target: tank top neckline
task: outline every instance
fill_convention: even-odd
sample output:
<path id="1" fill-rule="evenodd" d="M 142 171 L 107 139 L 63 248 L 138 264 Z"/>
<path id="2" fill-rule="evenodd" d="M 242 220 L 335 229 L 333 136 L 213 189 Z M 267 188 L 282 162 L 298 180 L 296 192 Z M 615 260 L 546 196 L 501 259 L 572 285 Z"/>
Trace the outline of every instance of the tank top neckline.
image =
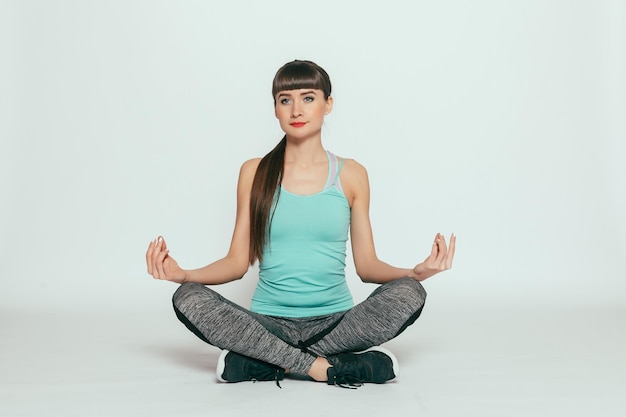
<path id="1" fill-rule="evenodd" d="M 339 165 L 338 158 L 328 150 L 325 150 L 328 160 L 328 172 L 326 181 L 322 190 L 311 194 L 299 194 L 288 191 L 281 183 L 280 190 L 286 194 L 297 197 L 313 197 L 325 193 L 330 190 L 334 187 L 338 185 L 339 175 L 341 169 L 343 164 L 343 159 Z M 343 193 L 341 189 L 339 190 Z"/>

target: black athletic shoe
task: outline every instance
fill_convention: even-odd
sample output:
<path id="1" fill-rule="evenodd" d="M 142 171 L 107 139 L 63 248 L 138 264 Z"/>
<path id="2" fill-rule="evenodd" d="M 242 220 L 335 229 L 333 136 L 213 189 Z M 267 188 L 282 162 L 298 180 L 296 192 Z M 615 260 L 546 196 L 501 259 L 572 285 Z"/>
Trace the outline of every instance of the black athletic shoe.
<path id="1" fill-rule="evenodd" d="M 373 347 L 362 352 L 356 353 L 345 353 L 334 355 L 328 358 L 332 366 L 327 370 L 328 382 L 329 385 L 335 385 L 346 388 L 355 388 L 360 386 L 364 383 L 375 383 L 380 384 L 395 379 L 399 374 L 399 368 L 398 363 L 394 355 L 386 349 L 379 347 Z"/>
<path id="2" fill-rule="evenodd" d="M 284 369 L 274 365 L 226 350 L 223 350 L 219 358 L 216 371 L 218 381 L 223 382 L 262 381 L 275 381 L 280 388 L 278 381 L 284 379 L 285 373 Z"/>

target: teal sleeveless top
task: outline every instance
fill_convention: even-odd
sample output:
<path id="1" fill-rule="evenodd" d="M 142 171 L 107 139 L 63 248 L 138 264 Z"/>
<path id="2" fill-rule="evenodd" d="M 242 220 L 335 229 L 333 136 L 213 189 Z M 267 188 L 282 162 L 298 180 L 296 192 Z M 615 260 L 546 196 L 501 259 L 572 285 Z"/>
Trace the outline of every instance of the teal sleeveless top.
<path id="1" fill-rule="evenodd" d="M 275 316 L 290 317 L 308 317 L 329 314 L 347 310 L 353 306 L 353 299 L 346 282 L 345 272 L 346 245 L 350 220 L 350 207 L 341 187 L 339 175 L 343 162 L 339 164 L 336 156 L 327 151 L 329 162 L 329 171 L 325 187 L 321 192 L 310 195 L 297 195 L 289 192 L 281 187 L 277 190 L 279 194 L 271 222 L 269 241 L 263 253 L 263 260 L 259 265 L 259 279 L 251 304 L 251 310 L 258 313 Z"/>

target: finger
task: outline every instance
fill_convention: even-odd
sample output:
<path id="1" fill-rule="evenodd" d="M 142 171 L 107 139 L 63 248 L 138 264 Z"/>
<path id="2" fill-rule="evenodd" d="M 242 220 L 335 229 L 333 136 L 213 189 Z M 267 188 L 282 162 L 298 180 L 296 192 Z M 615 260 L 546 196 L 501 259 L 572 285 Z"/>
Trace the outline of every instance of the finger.
<path id="1" fill-rule="evenodd" d="M 145 255 L 146 259 L 147 270 L 148 274 L 152 275 L 152 254 L 153 252 L 156 239 L 152 241 L 151 241 L 149 245 Z"/>
<path id="2" fill-rule="evenodd" d="M 159 236 L 158 238 L 161 244 L 161 250 L 166 250 L 167 248 L 167 246 L 165 240 L 162 236 Z"/>
<path id="3" fill-rule="evenodd" d="M 151 261 L 152 265 L 152 269 L 153 275 L 155 279 L 162 279 L 163 277 L 162 272 L 162 268 L 160 259 L 162 252 L 162 237 L 158 236 L 155 240 L 153 252 Z"/>
<path id="4" fill-rule="evenodd" d="M 148 250 L 146 254 L 146 260 L 148 268 L 148 272 L 152 275 L 154 276 L 155 270 L 155 258 L 158 254 L 158 250 L 157 246 L 158 238 L 155 238 L 150 244 L 148 248 Z"/>
<path id="5" fill-rule="evenodd" d="M 431 252 L 429 258 L 436 259 L 438 252 L 439 251 L 437 239 L 438 239 L 438 235 L 436 235 L 433 243 L 431 248 Z"/>
<path id="6" fill-rule="evenodd" d="M 437 244 L 438 249 L 437 260 L 439 264 L 439 265 L 443 265 L 443 263 L 446 257 L 447 253 L 447 247 L 446 243 L 445 238 L 441 233 L 438 233 L 438 238 L 436 242 Z"/>
<path id="7" fill-rule="evenodd" d="M 446 269 L 450 269 L 452 266 L 452 264 L 454 256 L 456 244 L 456 235 L 453 233 L 450 238 L 450 244 L 447 256 L 446 257 Z"/>
<path id="8" fill-rule="evenodd" d="M 164 259 L 166 258 L 167 254 L 170 251 L 166 250 L 162 250 L 164 251 L 161 251 L 158 257 L 156 262 L 158 270 L 159 275 L 159 279 L 164 279 L 166 278 L 166 274 L 164 268 Z"/>
<path id="9" fill-rule="evenodd" d="M 438 252 L 438 248 L 436 240 L 436 236 L 435 239 L 431 247 L 431 251 L 430 253 L 424 261 L 423 263 L 426 264 L 430 264 L 434 261 L 436 260 Z"/>

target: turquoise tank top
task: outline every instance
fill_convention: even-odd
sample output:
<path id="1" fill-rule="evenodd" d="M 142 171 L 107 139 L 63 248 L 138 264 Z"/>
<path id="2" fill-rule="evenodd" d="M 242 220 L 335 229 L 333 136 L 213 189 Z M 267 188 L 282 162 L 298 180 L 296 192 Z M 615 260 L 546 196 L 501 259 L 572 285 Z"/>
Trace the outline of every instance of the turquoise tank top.
<path id="1" fill-rule="evenodd" d="M 339 175 L 343 162 L 339 164 L 336 156 L 327 151 L 329 162 L 329 171 L 325 187 L 321 192 L 310 195 L 298 195 L 291 193 L 280 187 L 278 201 L 275 207 L 270 229 L 269 241 L 263 253 L 263 260 L 259 265 L 259 279 L 251 304 L 251 310 L 258 313 L 275 316 L 290 317 L 308 317 L 329 314 L 347 310 L 353 306 L 353 299 L 346 282 L 345 272 L 346 245 L 350 220 L 350 207 L 341 187 Z"/>

